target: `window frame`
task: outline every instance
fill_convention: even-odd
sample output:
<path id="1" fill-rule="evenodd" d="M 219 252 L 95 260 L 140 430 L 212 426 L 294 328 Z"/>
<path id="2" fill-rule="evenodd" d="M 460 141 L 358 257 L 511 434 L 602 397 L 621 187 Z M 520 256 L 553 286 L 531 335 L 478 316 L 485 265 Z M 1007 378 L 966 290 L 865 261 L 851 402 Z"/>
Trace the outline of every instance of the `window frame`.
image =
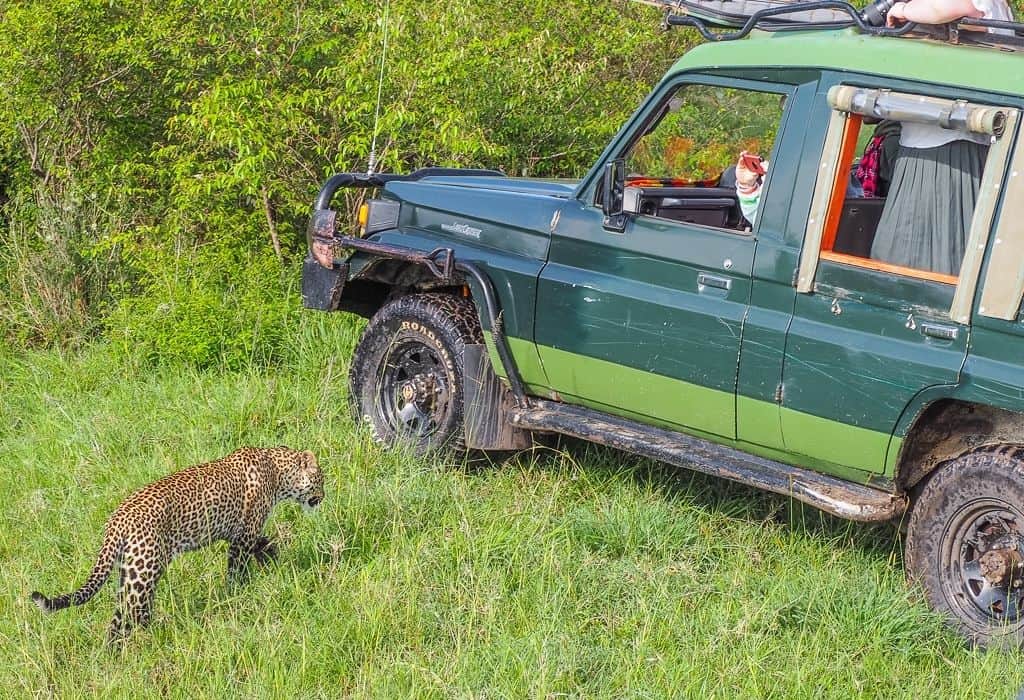
<path id="1" fill-rule="evenodd" d="M 767 159 L 774 164 L 778 157 L 778 152 L 782 138 L 793 110 L 793 98 L 801 84 L 796 84 L 700 73 L 687 73 L 676 76 L 663 84 L 642 116 L 634 121 L 632 128 L 619 139 L 606 158 L 600 161 L 601 166 L 616 159 L 625 158 L 637 143 L 650 132 L 652 123 L 663 117 L 662 110 L 679 91 L 687 86 L 715 87 L 742 91 L 764 93 L 786 98 L 770 154 Z M 630 213 L 630 217 L 655 221 L 673 225 L 692 227 L 744 237 L 756 236 L 764 218 L 759 216 L 748 231 L 684 222 L 638 213 Z M 774 165 L 768 169 L 762 188 L 762 198 L 759 204 L 759 214 L 763 209 L 764 201 L 772 190 L 773 175 L 776 169 Z M 600 206 L 601 187 L 599 178 L 590 198 L 590 206 Z"/>
<path id="2" fill-rule="evenodd" d="M 1003 201 L 993 235 L 994 239 L 979 303 L 978 314 L 985 317 L 1017 322 L 1024 293 L 1024 234 L 1019 223 L 1024 213 L 1024 144 L 1019 141 L 1022 137 L 1019 132 L 1016 136 L 1017 143 L 1010 161 L 1009 176 L 1002 191 Z"/>
<path id="3" fill-rule="evenodd" d="M 815 292 L 819 262 L 825 261 L 840 265 L 946 285 L 955 288 L 951 307 L 945 311 L 951 319 L 963 324 L 968 324 L 984 255 L 993 225 L 996 211 L 1020 120 L 1020 110 L 1014 106 L 992 104 L 1007 112 L 1008 120 L 1005 132 L 988 150 L 978 198 L 967 239 L 965 252 L 958 275 L 951 275 L 897 265 L 874 259 L 834 252 L 834 243 L 862 121 L 861 116 L 829 107 L 830 119 L 815 181 L 811 208 L 807 219 L 797 274 L 796 292 L 806 294 Z M 851 84 L 844 81 L 835 84 L 877 89 L 890 89 L 885 85 L 865 85 L 861 80 Z M 929 97 L 950 98 L 929 95 L 927 91 L 900 88 L 900 92 Z"/>

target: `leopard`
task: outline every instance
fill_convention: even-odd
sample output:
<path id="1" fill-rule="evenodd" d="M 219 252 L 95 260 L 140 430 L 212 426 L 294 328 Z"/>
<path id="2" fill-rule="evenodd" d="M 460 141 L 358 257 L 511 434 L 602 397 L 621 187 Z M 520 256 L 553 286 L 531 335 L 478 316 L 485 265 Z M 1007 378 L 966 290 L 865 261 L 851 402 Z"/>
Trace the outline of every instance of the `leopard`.
<path id="1" fill-rule="evenodd" d="M 31 599 L 45 614 L 85 603 L 94 597 L 118 565 L 120 577 L 115 613 L 106 637 L 109 643 L 125 640 L 134 629 L 148 626 L 152 617 L 153 603 L 158 583 L 174 556 L 221 541 L 228 542 L 227 578 L 230 584 L 241 582 L 251 562 L 264 563 L 277 555 L 276 544 L 262 532 L 274 505 L 284 501 L 294 501 L 310 512 L 324 500 L 324 477 L 314 453 L 281 446 L 270 448 L 243 447 L 220 459 L 186 468 L 142 487 L 123 501 L 106 522 L 102 545 L 85 583 L 73 592 L 50 598 L 36 591 L 31 593 Z"/>

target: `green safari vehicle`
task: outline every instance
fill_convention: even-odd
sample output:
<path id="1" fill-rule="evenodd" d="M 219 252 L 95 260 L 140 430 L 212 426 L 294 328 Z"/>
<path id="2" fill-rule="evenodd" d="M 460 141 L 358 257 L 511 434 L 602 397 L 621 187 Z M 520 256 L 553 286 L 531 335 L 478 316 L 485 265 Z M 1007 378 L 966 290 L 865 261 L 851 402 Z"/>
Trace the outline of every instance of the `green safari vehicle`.
<path id="1" fill-rule="evenodd" d="M 783 494 L 840 517 L 858 521 L 905 521 L 907 574 L 954 627 L 976 644 L 1018 645 L 1024 637 L 1024 142 L 1020 141 L 1024 94 L 1024 24 L 963 19 L 940 27 L 885 28 L 867 12 L 833 1 L 780 7 L 766 3 L 676 3 L 664 22 L 694 26 L 709 39 L 679 59 L 580 181 L 512 179 L 494 171 L 429 168 L 408 175 L 342 173 L 323 184 L 309 227 L 302 295 L 307 308 L 352 312 L 370 319 L 351 362 L 350 397 L 355 414 L 384 443 L 407 442 L 419 450 L 524 450 L 538 433 L 568 435 Z M 890 190 L 867 192 L 855 182 L 879 138 L 877 121 L 955 131 L 982 147 L 967 206 L 943 194 L 895 184 L 904 150 L 896 155 Z M 959 249 L 929 237 L 944 225 L 926 215 L 901 228 L 952 259 L 953 270 L 878 258 L 877 237 L 901 199 L 960 212 Z M 757 212 L 746 214 L 737 194 L 735 164 L 743 151 L 759 154 Z M 373 188 L 356 222 L 344 221 L 331 204 L 340 189 Z M 931 183 L 960 166 L 935 159 Z M 751 13 L 724 12 L 730 6 L 757 8 Z"/>

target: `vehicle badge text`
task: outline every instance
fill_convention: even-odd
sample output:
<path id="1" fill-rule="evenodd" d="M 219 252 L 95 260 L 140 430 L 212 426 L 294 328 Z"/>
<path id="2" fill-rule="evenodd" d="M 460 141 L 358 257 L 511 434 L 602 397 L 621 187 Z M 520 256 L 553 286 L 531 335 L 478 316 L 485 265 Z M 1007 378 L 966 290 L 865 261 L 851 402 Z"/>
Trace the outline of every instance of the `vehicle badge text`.
<path id="1" fill-rule="evenodd" d="M 447 232 L 468 236 L 475 239 L 479 239 L 482 233 L 482 230 L 465 224 L 455 223 L 450 224 L 442 224 L 441 229 Z"/>

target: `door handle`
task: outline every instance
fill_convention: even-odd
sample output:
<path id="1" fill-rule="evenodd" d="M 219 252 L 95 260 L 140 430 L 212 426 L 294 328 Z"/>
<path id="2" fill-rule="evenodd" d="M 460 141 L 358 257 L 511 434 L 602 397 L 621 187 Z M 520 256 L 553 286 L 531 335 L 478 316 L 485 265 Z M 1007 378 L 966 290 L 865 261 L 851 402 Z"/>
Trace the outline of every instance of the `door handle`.
<path id="1" fill-rule="evenodd" d="M 921 323 L 921 331 L 924 335 L 947 341 L 953 341 L 957 339 L 960 330 L 954 326 L 949 326 L 931 323 Z"/>
<path id="2" fill-rule="evenodd" d="M 705 287 L 711 287 L 728 291 L 731 289 L 732 281 L 731 279 L 710 275 L 706 273 L 698 273 L 698 291 Z"/>

